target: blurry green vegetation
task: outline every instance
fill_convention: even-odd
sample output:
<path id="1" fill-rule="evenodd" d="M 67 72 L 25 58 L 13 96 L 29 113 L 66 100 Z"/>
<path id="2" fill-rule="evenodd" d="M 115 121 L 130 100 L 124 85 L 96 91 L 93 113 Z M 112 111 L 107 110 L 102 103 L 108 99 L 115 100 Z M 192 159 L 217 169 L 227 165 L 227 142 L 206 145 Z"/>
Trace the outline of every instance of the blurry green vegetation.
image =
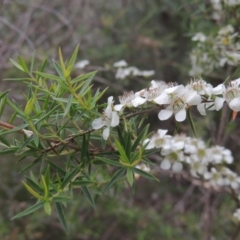
<path id="1" fill-rule="evenodd" d="M 57 217 L 56 212 L 49 218 L 42 210 L 36 213 L 24 218 L 16 220 L 12 222 L 6 221 L 6 212 L 2 215 L 1 219 L 0 238 L 8 240 L 21 240 L 29 239 L 34 240 L 43 239 L 50 240 L 55 238 L 62 239 L 87 239 L 91 240 L 106 239 L 126 240 L 135 239 L 139 240 L 146 239 L 162 239 L 166 240 L 183 239 L 189 240 L 198 239 L 203 239 L 204 234 L 200 221 L 204 217 L 202 204 L 204 201 L 202 194 L 197 188 L 193 188 L 185 181 L 180 181 L 173 178 L 169 180 L 167 177 L 161 177 L 161 184 L 139 179 L 136 188 L 136 194 L 133 196 L 131 191 L 120 189 L 109 194 L 105 194 L 98 197 L 96 209 L 93 209 L 85 199 L 80 195 L 70 202 L 66 214 L 66 218 L 69 224 L 69 230 L 68 235 L 63 231 Z M 221 194 L 213 196 L 212 201 L 217 209 L 212 209 L 213 219 L 213 223 L 212 235 L 217 239 L 227 239 L 233 233 L 234 225 L 229 221 L 232 217 L 230 212 L 235 206 L 227 195 Z M 18 204 L 13 202 L 7 207 L 25 208 L 29 200 L 26 196 L 26 200 Z M 193 190 L 194 195 L 187 199 L 185 194 L 189 189 Z"/>

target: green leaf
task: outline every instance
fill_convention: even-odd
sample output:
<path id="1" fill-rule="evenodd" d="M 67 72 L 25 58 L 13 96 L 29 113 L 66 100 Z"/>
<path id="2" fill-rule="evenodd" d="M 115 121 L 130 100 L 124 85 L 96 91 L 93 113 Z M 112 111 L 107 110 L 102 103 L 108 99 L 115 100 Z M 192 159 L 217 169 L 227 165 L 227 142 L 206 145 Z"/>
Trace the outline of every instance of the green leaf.
<path id="1" fill-rule="evenodd" d="M 41 178 L 44 191 L 44 199 L 47 200 L 49 195 L 49 186 L 47 186 L 45 179 L 43 175 L 41 175 Z"/>
<path id="2" fill-rule="evenodd" d="M 88 188 L 85 186 L 83 186 L 81 187 L 84 194 L 87 199 L 94 208 L 95 206 L 95 204 L 93 199 L 90 193 Z"/>
<path id="3" fill-rule="evenodd" d="M 88 91 L 88 88 L 90 84 L 91 83 L 94 76 L 95 76 L 96 72 L 91 72 L 93 73 L 89 76 L 91 77 L 88 77 L 87 81 L 86 81 L 81 89 L 82 90 L 78 93 L 82 96 L 85 95 L 85 91 Z"/>
<path id="4" fill-rule="evenodd" d="M 153 180 L 159 181 L 159 179 L 158 179 L 154 176 L 144 171 L 137 168 L 132 168 L 133 171 L 138 174 L 146 178 Z"/>
<path id="5" fill-rule="evenodd" d="M 145 127 L 138 136 L 134 142 L 131 149 L 132 152 L 136 150 L 136 149 L 139 145 L 142 140 L 145 139 L 148 131 L 149 125 L 146 125 Z"/>
<path id="6" fill-rule="evenodd" d="M 28 185 L 27 183 L 23 182 L 23 184 L 28 191 L 35 197 L 40 200 L 43 200 L 43 196 L 42 196 L 39 194 Z"/>
<path id="7" fill-rule="evenodd" d="M 24 110 L 25 115 L 28 115 L 26 116 L 30 115 L 31 111 L 32 112 L 36 98 L 36 96 L 33 96 L 33 97 L 29 99 Z"/>
<path id="8" fill-rule="evenodd" d="M 47 64 L 48 60 L 48 58 L 46 58 L 43 62 L 43 63 L 39 71 L 39 72 L 43 72 Z M 36 77 L 38 81 L 39 80 L 40 76 L 41 75 L 37 75 Z"/>
<path id="9" fill-rule="evenodd" d="M 74 51 L 69 61 L 67 68 L 67 69 L 70 73 L 75 63 L 79 49 L 79 45 L 78 44 Z"/>
<path id="10" fill-rule="evenodd" d="M 8 94 L 9 90 L 6 91 L 0 94 L 0 118 L 2 114 L 5 106 L 6 104 L 7 97 L 5 96 Z"/>
<path id="11" fill-rule="evenodd" d="M 67 231 L 67 227 L 65 219 L 65 217 L 62 207 L 62 203 L 58 203 L 59 202 L 55 203 L 55 204 L 58 214 L 59 219 L 65 231 Z"/>
<path id="12" fill-rule="evenodd" d="M 120 154 L 120 158 L 121 158 L 120 160 L 125 163 L 129 164 L 130 162 L 129 158 L 128 157 L 125 152 L 125 151 L 120 142 L 116 139 L 115 138 L 115 143 L 118 150 Z"/>
<path id="13" fill-rule="evenodd" d="M 31 59 L 30 72 L 31 74 L 33 71 L 34 64 L 35 56 L 35 51 L 33 51 L 32 58 Z"/>
<path id="14" fill-rule="evenodd" d="M 71 198 L 72 197 L 62 196 L 55 196 L 57 197 L 53 197 L 52 202 L 57 202 L 61 203 L 69 201 Z"/>
<path id="15" fill-rule="evenodd" d="M 30 164 L 26 167 L 19 172 L 21 173 L 25 171 L 33 166 L 38 163 L 41 159 L 45 158 L 45 155 L 41 155 L 39 156 Z"/>
<path id="16" fill-rule="evenodd" d="M 22 125 L 21 125 L 12 129 L 4 131 L 1 132 L 1 136 L 12 133 L 16 132 L 25 128 L 29 125 L 28 124 L 24 124 Z"/>
<path id="17" fill-rule="evenodd" d="M 11 145 L 6 138 L 5 138 L 0 135 L 0 141 L 6 145 L 6 146 L 10 146 Z M 0 134 L 1 134 L 1 133 L 0 132 Z"/>
<path id="18" fill-rule="evenodd" d="M 68 101 L 66 107 L 64 111 L 64 113 L 63 117 L 65 117 L 68 113 L 72 105 L 73 97 L 73 95 L 70 95 L 68 99 Z"/>
<path id="19" fill-rule="evenodd" d="M 25 73 L 29 73 L 29 71 L 25 63 L 21 57 L 19 56 L 18 55 L 18 60 L 21 66 Z"/>
<path id="20" fill-rule="evenodd" d="M 80 169 L 79 165 L 78 167 L 75 167 L 75 168 L 72 172 L 67 174 L 64 179 L 62 183 L 61 188 L 64 189 L 71 181 L 78 173 Z"/>
<path id="21" fill-rule="evenodd" d="M 91 184 L 95 184 L 96 182 L 89 180 L 80 180 L 72 182 L 72 186 L 83 186 Z"/>
<path id="22" fill-rule="evenodd" d="M 17 156 L 21 151 L 22 153 L 22 149 L 23 149 L 29 144 L 33 141 L 33 137 L 28 137 L 30 138 L 26 138 L 28 139 L 21 145 L 16 153 Z"/>
<path id="23" fill-rule="evenodd" d="M 128 168 L 127 171 L 127 179 L 131 187 L 133 186 L 134 180 L 134 176 L 133 172 L 131 168 Z"/>
<path id="24" fill-rule="evenodd" d="M 55 69 L 60 77 L 63 79 L 64 79 L 64 76 L 60 65 L 53 59 L 52 59 Z"/>
<path id="25" fill-rule="evenodd" d="M 47 112 L 48 113 L 44 115 L 35 122 L 34 123 L 35 125 L 39 123 L 40 122 L 41 122 L 51 115 L 59 106 L 58 105 L 54 107 L 54 108 Z"/>
<path id="26" fill-rule="evenodd" d="M 190 110 L 190 108 L 188 108 L 187 111 L 187 116 L 191 126 L 192 130 L 194 134 L 195 138 L 197 138 L 197 135 L 195 125 L 193 120 L 192 117 Z"/>
<path id="27" fill-rule="evenodd" d="M 126 171 L 126 168 L 122 168 L 117 171 L 115 173 L 110 181 L 105 187 L 103 191 L 104 191 L 104 192 L 110 188 L 124 175 Z"/>
<path id="28" fill-rule="evenodd" d="M 125 139 L 125 144 L 124 147 L 125 145 L 125 150 L 127 158 L 130 159 L 131 157 L 131 134 L 129 133 L 128 132 L 126 138 L 128 139 Z"/>
<path id="29" fill-rule="evenodd" d="M 118 135 L 119 140 L 122 145 L 124 145 L 125 142 L 123 136 L 122 135 L 122 131 L 118 125 L 117 129 Z"/>
<path id="30" fill-rule="evenodd" d="M 120 167 L 122 166 L 119 162 L 111 160 L 112 159 L 101 157 L 96 157 L 96 159 L 110 165 Z"/>
<path id="31" fill-rule="evenodd" d="M 71 82 L 72 84 L 83 81 L 92 77 L 93 79 L 94 75 L 95 77 L 96 71 L 88 73 L 85 74 L 82 74 L 79 76 L 73 79 L 72 80 Z"/>
<path id="32" fill-rule="evenodd" d="M 25 71 L 22 66 L 12 59 L 10 59 L 11 63 L 20 70 L 24 72 L 25 72 Z"/>
<path id="33" fill-rule="evenodd" d="M 42 195 L 43 193 L 43 188 L 34 181 L 31 179 L 27 177 L 25 177 L 26 181 L 27 184 L 33 189 L 37 192 L 41 193 Z"/>
<path id="34" fill-rule="evenodd" d="M 50 166 L 48 165 L 45 172 L 44 176 L 45 182 L 48 190 L 49 192 L 50 180 Z"/>
<path id="35" fill-rule="evenodd" d="M 44 205 L 44 202 L 37 202 L 36 204 L 19 213 L 12 218 L 12 220 L 15 219 L 20 218 L 24 216 L 28 215 L 33 212 L 34 212 L 40 208 Z"/>
<path id="36" fill-rule="evenodd" d="M 52 210 L 51 207 L 51 203 L 50 205 L 49 201 L 46 201 L 44 204 L 44 208 L 45 212 L 49 215 L 51 215 Z"/>
<path id="37" fill-rule="evenodd" d="M 66 78 L 67 76 L 65 76 L 66 73 L 65 63 L 64 62 L 61 49 L 60 47 L 58 52 L 59 54 L 60 65 L 64 75 Z"/>
<path id="38" fill-rule="evenodd" d="M 63 79 L 60 77 L 53 75 L 41 72 L 36 71 L 35 73 L 40 76 L 45 78 L 55 80 L 60 83 L 63 82 L 64 79 Z"/>
<path id="39" fill-rule="evenodd" d="M 6 100 L 9 105 L 22 117 L 25 118 L 25 115 L 23 111 L 22 111 L 20 106 L 16 106 L 16 103 L 10 102 L 12 101 L 7 98 L 7 100 Z"/>
<path id="40" fill-rule="evenodd" d="M 49 161 L 48 160 L 49 165 L 53 168 L 52 169 L 59 173 L 63 176 L 67 175 L 66 174 L 66 171 L 65 171 L 54 163 Z"/>

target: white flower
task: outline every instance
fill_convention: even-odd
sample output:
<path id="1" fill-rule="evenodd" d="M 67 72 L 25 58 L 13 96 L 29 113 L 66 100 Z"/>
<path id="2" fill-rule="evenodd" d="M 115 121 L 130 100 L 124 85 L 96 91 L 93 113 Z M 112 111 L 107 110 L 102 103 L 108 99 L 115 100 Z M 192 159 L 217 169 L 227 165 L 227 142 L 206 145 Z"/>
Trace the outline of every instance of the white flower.
<path id="1" fill-rule="evenodd" d="M 233 216 L 239 221 L 240 221 L 240 209 L 238 209 L 234 212 Z"/>
<path id="2" fill-rule="evenodd" d="M 130 75 L 130 72 L 129 68 L 118 68 L 115 76 L 116 79 L 123 79 Z"/>
<path id="3" fill-rule="evenodd" d="M 141 91 L 134 94 L 134 92 L 132 91 L 130 92 L 125 92 L 124 95 L 120 96 L 119 97 L 120 104 L 115 105 L 114 108 L 117 111 L 121 111 L 124 106 L 130 107 L 135 106 L 133 107 L 138 107 L 138 106 L 143 104 L 147 101 L 139 95 L 142 94 Z M 143 89 L 142 91 L 144 91 Z"/>
<path id="4" fill-rule="evenodd" d="M 114 127 L 118 125 L 119 123 L 119 117 L 117 112 L 112 110 L 113 97 L 112 96 L 108 98 L 108 105 L 106 109 L 104 111 L 103 116 L 94 120 L 93 119 L 92 125 L 93 129 L 99 129 L 105 126 L 107 127 L 103 130 L 103 136 L 104 140 L 107 140 L 109 136 L 110 132 L 110 127 Z"/>
<path id="5" fill-rule="evenodd" d="M 216 164 L 221 164 L 219 163 L 225 162 L 229 164 L 231 164 L 233 161 L 233 159 L 231 151 L 221 146 L 214 146 L 209 149 L 211 152 L 211 154 L 212 162 Z"/>
<path id="6" fill-rule="evenodd" d="M 128 65 L 126 61 L 124 60 L 119 60 L 121 61 L 114 62 L 113 65 L 114 67 L 119 68 L 126 67 Z"/>
<path id="7" fill-rule="evenodd" d="M 27 137 L 31 137 L 33 134 L 33 132 L 29 130 L 23 129 L 22 130 Z"/>
<path id="8" fill-rule="evenodd" d="M 146 139 L 144 142 L 144 144 L 148 142 L 146 149 L 161 148 L 170 148 L 171 145 L 170 140 L 173 138 L 169 135 L 166 135 L 166 134 L 168 130 L 159 129 L 156 134 L 155 134 L 150 138 L 152 139 Z"/>
<path id="9" fill-rule="evenodd" d="M 225 167 L 222 170 L 223 174 L 224 172 L 225 177 L 226 185 L 230 185 L 231 188 L 235 189 L 239 188 L 240 182 L 240 178 L 237 174 L 233 172 L 229 169 Z"/>
<path id="10" fill-rule="evenodd" d="M 222 175 L 222 173 L 217 171 L 215 168 L 211 168 L 211 172 L 205 172 L 204 174 L 204 178 L 207 180 L 209 180 L 209 182 L 213 187 L 218 186 L 224 186 L 225 184 L 225 180 Z"/>
<path id="11" fill-rule="evenodd" d="M 162 105 L 168 104 L 168 106 L 164 109 L 159 112 L 158 116 L 160 120 L 165 120 L 169 118 L 174 114 L 175 116 L 176 121 L 181 122 L 185 120 L 186 118 L 186 108 L 192 105 L 197 105 L 201 103 L 201 96 L 195 91 L 191 90 L 187 90 L 183 85 L 179 85 L 171 88 L 165 89 L 163 93 L 158 97 L 154 99 L 155 102 Z"/>
<path id="12" fill-rule="evenodd" d="M 205 42 L 207 38 L 202 32 L 200 32 L 196 33 L 192 38 L 192 41 L 196 41 Z"/>
<path id="13" fill-rule="evenodd" d="M 75 64 L 75 68 L 79 68 L 82 69 L 86 67 L 89 63 L 89 61 L 87 60 L 84 60 L 80 61 Z"/>
<path id="14" fill-rule="evenodd" d="M 232 25 L 228 25 L 226 26 L 225 26 L 219 30 L 218 34 L 221 35 L 228 35 L 234 32 L 234 29 Z"/>
<path id="15" fill-rule="evenodd" d="M 240 0 L 224 0 L 225 4 L 226 4 L 231 7 L 233 7 L 240 4 Z"/>
<path id="16" fill-rule="evenodd" d="M 120 104 L 115 105 L 114 108 L 117 111 L 121 111 L 121 110 L 124 106 L 131 107 L 133 106 L 132 101 L 133 100 L 135 99 L 135 95 L 133 91 L 129 92 L 124 92 L 124 95 L 120 96 L 119 97 Z"/>
<path id="17" fill-rule="evenodd" d="M 183 150 L 185 142 L 186 136 L 184 135 L 176 135 L 166 144 L 162 147 L 161 151 L 161 155 L 165 156 L 164 157 L 164 159 L 161 163 L 160 167 L 165 170 L 167 170 L 171 168 L 172 167 L 173 172 L 180 172 L 183 168 L 183 166 L 181 162 L 184 160 L 184 154 L 182 150 Z"/>
<path id="18" fill-rule="evenodd" d="M 207 164 L 200 162 L 199 162 L 197 158 L 196 159 L 191 161 L 190 166 L 190 172 L 192 175 L 193 176 L 197 178 L 199 178 L 199 175 L 204 175 L 207 171 Z"/>
<path id="19" fill-rule="evenodd" d="M 240 90 L 239 83 L 238 79 L 234 81 L 231 81 L 227 88 L 223 88 L 223 96 L 226 101 L 231 109 L 236 112 L 240 111 Z"/>
<path id="20" fill-rule="evenodd" d="M 141 72 L 141 75 L 144 77 L 149 77 L 155 74 L 155 71 L 153 70 L 145 70 Z"/>

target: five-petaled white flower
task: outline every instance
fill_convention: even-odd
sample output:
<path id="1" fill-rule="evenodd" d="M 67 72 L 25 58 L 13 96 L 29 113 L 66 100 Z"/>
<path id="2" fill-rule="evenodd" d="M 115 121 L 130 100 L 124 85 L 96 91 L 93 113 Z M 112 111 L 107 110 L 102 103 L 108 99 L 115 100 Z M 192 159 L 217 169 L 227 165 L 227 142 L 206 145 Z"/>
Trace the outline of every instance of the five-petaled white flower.
<path id="1" fill-rule="evenodd" d="M 183 85 L 180 85 L 165 89 L 162 94 L 158 97 L 154 99 L 154 102 L 161 105 L 168 105 L 167 107 L 159 112 L 158 116 L 160 120 L 165 120 L 169 118 L 174 114 L 175 116 L 176 121 L 181 122 L 185 120 L 186 118 L 186 108 L 187 108 L 192 105 L 197 105 L 201 103 L 201 97 L 196 91 L 192 90 L 187 90 Z"/>
<path id="2" fill-rule="evenodd" d="M 110 132 L 110 127 L 114 127 L 118 125 L 119 123 L 119 117 L 117 112 L 112 110 L 113 106 L 112 105 L 113 101 L 113 97 L 112 96 L 108 98 L 108 105 L 103 114 L 102 117 L 93 120 L 92 125 L 93 129 L 99 129 L 105 126 L 107 127 L 103 130 L 103 136 L 104 140 L 107 140 L 109 136 Z"/>

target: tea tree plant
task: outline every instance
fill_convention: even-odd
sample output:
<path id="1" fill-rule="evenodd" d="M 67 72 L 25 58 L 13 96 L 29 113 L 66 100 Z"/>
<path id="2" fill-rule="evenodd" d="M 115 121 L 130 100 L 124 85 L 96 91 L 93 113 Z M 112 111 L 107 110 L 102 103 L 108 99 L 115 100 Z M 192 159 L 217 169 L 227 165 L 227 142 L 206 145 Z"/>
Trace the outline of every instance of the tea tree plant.
<path id="1" fill-rule="evenodd" d="M 196 79 L 185 86 L 174 83 L 170 83 L 151 81 L 151 87 L 134 92 L 128 92 L 119 97 L 120 104 L 115 104 L 113 96 L 109 96 L 106 104 L 99 104 L 107 90 L 94 89 L 91 82 L 96 72 L 86 73 L 76 77 L 72 75 L 78 51 L 78 46 L 69 60 L 65 61 L 59 49 L 59 61 L 53 60 L 52 65 L 56 74 L 48 73 L 44 70 L 48 61 L 44 61 L 40 69 L 35 70 L 33 57 L 29 67 L 19 56 L 18 62 L 11 60 L 14 65 L 27 76 L 22 78 L 8 79 L 22 82 L 28 86 L 28 93 L 25 97 L 27 103 L 23 106 L 8 97 L 8 91 L 1 93 L 0 98 L 0 114 L 2 115 L 6 105 L 12 108 L 13 114 L 9 121 L 0 121 L 1 130 L 0 135 L 1 154 L 14 154 L 18 156 L 20 161 L 32 162 L 21 171 L 30 173 L 25 178 L 23 184 L 30 194 L 36 199 L 36 203 L 27 209 L 15 215 L 13 219 L 25 216 L 41 208 L 50 215 L 55 207 L 63 227 L 67 229 L 64 212 L 69 200 L 78 188 L 94 208 L 94 195 L 108 190 L 116 184 L 126 180 L 134 191 L 136 179 L 140 176 L 153 180 L 158 180 L 154 173 L 154 169 L 160 164 L 162 169 L 179 173 L 184 169 L 189 170 L 189 176 L 198 180 L 209 187 L 231 190 L 233 197 L 237 199 L 240 177 L 227 166 L 234 161 L 231 151 L 222 146 L 211 146 L 198 139 L 195 124 L 191 115 L 191 109 L 196 107 L 203 117 L 210 111 L 220 111 L 225 103 L 232 111 L 232 121 L 240 109 L 240 79 L 225 82 L 215 87 L 201 79 Z M 150 133 L 146 117 L 152 113 L 158 113 L 159 121 L 168 120 L 173 114 L 177 125 L 188 118 L 195 138 L 191 138 L 183 134 L 167 135 L 167 129 L 160 129 L 155 133 Z M 11 141 L 6 135 L 15 134 Z M 157 156 L 157 161 L 150 158 L 153 154 Z M 38 166 L 39 170 L 38 175 L 34 166 Z M 239 218 L 239 209 L 234 215 Z"/>

